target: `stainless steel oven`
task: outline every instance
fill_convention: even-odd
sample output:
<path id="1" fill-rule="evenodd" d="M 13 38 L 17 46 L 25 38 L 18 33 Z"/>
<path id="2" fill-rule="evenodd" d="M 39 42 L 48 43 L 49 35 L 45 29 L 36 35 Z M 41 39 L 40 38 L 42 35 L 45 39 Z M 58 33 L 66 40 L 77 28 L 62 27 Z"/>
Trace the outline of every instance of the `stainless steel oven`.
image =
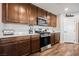
<path id="1" fill-rule="evenodd" d="M 51 48 L 51 40 L 50 42 L 51 38 L 51 33 L 49 32 L 37 31 L 35 32 L 40 34 L 40 45 L 41 51 L 47 50 L 47 49 Z"/>
<path id="2" fill-rule="evenodd" d="M 41 36 L 40 43 L 41 51 L 48 50 L 46 49 L 51 48 L 51 45 L 50 36 Z"/>

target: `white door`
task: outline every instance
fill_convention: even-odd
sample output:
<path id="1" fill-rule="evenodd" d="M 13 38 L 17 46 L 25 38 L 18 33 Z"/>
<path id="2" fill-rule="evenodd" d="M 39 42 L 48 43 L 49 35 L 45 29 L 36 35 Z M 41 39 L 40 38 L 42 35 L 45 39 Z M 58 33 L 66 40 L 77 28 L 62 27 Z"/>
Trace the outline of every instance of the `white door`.
<path id="1" fill-rule="evenodd" d="M 73 17 L 66 17 L 64 20 L 64 42 L 70 42 L 75 43 L 76 39 L 76 31 L 75 33 L 76 29 L 76 25 L 75 20 Z"/>

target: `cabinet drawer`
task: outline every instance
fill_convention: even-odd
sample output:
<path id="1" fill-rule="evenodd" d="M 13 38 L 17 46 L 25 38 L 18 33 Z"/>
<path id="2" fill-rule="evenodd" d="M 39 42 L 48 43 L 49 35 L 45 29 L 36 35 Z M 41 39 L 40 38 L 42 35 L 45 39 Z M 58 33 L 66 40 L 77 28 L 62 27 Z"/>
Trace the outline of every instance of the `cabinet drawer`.
<path id="1" fill-rule="evenodd" d="M 31 38 L 38 38 L 39 40 L 40 36 L 41 35 L 32 35 Z"/>
<path id="2" fill-rule="evenodd" d="M 17 37 L 17 41 L 29 40 L 30 38 L 30 36 L 19 36 L 21 37 Z"/>
<path id="3" fill-rule="evenodd" d="M 16 37 L 13 37 L 9 38 L 1 38 L 0 40 L 0 44 L 9 43 L 15 42 L 16 41 Z"/>

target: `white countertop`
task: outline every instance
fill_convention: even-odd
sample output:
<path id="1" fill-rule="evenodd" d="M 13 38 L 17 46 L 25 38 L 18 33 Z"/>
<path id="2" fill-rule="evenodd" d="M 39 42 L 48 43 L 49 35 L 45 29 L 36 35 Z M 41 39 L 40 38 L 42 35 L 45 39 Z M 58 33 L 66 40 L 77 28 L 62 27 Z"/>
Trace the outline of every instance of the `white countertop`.
<path id="1" fill-rule="evenodd" d="M 23 36 L 34 35 L 40 35 L 36 33 L 32 33 L 34 34 L 20 34 L 8 35 L 0 35 L 0 38 L 5 38 L 12 37 Z M 54 31 L 56 32 L 52 32 L 52 33 L 56 33 L 60 31 Z"/>
<path id="2" fill-rule="evenodd" d="M 24 34 L 12 35 L 0 35 L 0 38 L 5 38 L 12 37 L 23 36 L 34 35 L 40 35 L 38 34 L 34 33 L 36 34 Z"/>

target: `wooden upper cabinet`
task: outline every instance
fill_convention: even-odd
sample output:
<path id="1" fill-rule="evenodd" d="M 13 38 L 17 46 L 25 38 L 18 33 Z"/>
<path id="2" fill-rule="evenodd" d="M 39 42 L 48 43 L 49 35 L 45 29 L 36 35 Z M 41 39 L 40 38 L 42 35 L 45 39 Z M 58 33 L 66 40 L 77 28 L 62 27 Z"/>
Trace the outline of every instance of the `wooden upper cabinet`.
<path id="1" fill-rule="evenodd" d="M 38 8 L 38 17 L 41 17 L 42 15 L 41 8 Z"/>
<path id="2" fill-rule="evenodd" d="M 19 22 L 18 18 L 19 6 L 18 4 L 14 3 L 9 3 L 7 4 L 3 4 L 3 16 L 4 18 L 5 16 L 5 20 L 3 17 L 3 20 L 1 21 L 6 22 L 10 22 L 15 23 Z M 4 14 L 4 12 L 5 12 L 5 13 Z"/>
<path id="3" fill-rule="evenodd" d="M 20 23 L 29 24 L 29 16 L 30 8 L 28 2 L 27 4 L 23 4 L 13 3 L 5 3 L 7 4 L 3 4 L 2 8 L 3 6 L 3 14 L 2 12 L 3 16 L 2 19 L 4 20 L 1 20 L 5 23 Z"/>
<path id="4" fill-rule="evenodd" d="M 36 25 L 36 21 L 38 16 L 37 15 L 37 7 L 31 4 L 30 5 L 31 10 L 30 15 L 30 20 L 29 21 L 31 25 Z"/>
<path id="5" fill-rule="evenodd" d="M 38 17 L 40 17 L 47 18 L 48 22 L 48 25 L 52 27 L 56 27 L 56 21 L 57 23 L 56 18 L 57 18 L 55 14 L 54 16 L 53 14 L 48 12 L 45 10 L 35 6 L 29 3 L 3 3 L 2 6 L 2 22 L 5 23 L 18 23 L 27 24 L 36 25 L 37 16 Z"/>
<path id="6" fill-rule="evenodd" d="M 45 19 L 47 16 L 47 10 L 46 12 L 43 8 L 42 10 L 42 14 Z"/>
<path id="7" fill-rule="evenodd" d="M 4 2 L 2 5 L 2 22 L 5 22 L 6 20 L 6 4 Z"/>
<path id="8" fill-rule="evenodd" d="M 46 18 L 46 11 L 40 8 L 38 8 L 38 17 L 42 17 Z"/>
<path id="9" fill-rule="evenodd" d="M 28 4 L 21 3 L 23 4 L 19 4 L 19 21 L 20 23 L 29 24 L 29 16 L 30 10 L 30 6 L 29 5 L 31 4 L 26 3 Z"/>
<path id="10" fill-rule="evenodd" d="M 51 27 L 56 27 L 57 23 L 57 16 L 52 14 L 51 17 Z"/>
<path id="11" fill-rule="evenodd" d="M 48 11 L 47 13 L 47 17 L 45 18 L 47 18 L 48 26 L 51 26 L 51 15 Z"/>

